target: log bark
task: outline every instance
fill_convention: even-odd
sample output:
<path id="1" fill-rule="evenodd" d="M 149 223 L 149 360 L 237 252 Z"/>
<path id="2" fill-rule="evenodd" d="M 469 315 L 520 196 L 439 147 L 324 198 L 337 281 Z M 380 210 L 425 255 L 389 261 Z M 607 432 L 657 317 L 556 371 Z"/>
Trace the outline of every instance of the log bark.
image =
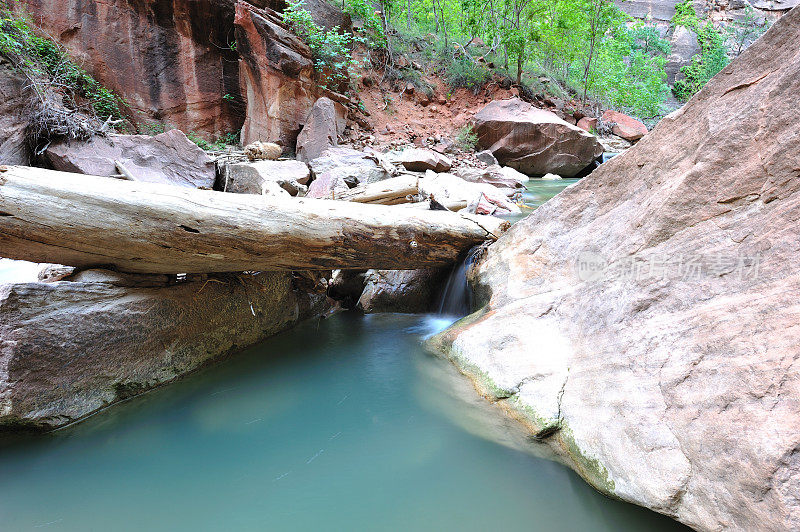
<path id="1" fill-rule="evenodd" d="M 133 273 L 197 273 L 284 270 L 367 269 L 413 269 L 451 264 L 463 250 L 499 235 L 508 225 L 500 219 L 439 211 L 422 211 L 338 201 L 299 199 L 272 200 L 260 196 L 232 194 L 74 174 L 24 167 L 8 167 L 0 173 L 0 257 L 84 267 L 106 266 Z"/>

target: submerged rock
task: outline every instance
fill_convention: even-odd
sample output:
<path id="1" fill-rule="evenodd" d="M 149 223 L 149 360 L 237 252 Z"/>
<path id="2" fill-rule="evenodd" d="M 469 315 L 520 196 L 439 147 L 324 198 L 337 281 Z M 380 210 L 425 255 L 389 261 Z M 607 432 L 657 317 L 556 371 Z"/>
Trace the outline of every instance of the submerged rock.
<path id="1" fill-rule="evenodd" d="M 216 177 L 216 172 L 213 159 L 195 144 L 189 140 L 183 132 L 175 129 L 155 136 L 141 135 L 119 135 L 97 136 L 87 141 L 62 141 L 51 145 L 45 152 L 46 157 L 55 170 L 100 176 L 111 176 L 119 173 L 115 165 L 117 161 L 121 162 L 136 181 L 166 184 L 196 188 L 212 188 Z"/>
<path id="2" fill-rule="evenodd" d="M 500 164 L 511 167 L 528 175 L 541 175 L 552 172 L 568 177 L 574 176 L 583 170 L 602 154 L 602 147 L 595 136 L 574 125 L 568 123 L 549 111 L 535 108 L 530 104 L 518 99 L 491 102 L 474 116 L 474 128 L 480 147 L 491 151 Z"/>
<path id="3" fill-rule="evenodd" d="M 800 177 L 800 135 L 795 118 L 800 99 L 800 8 L 780 18 L 771 30 L 717 76 L 683 108 L 669 116 L 637 144 L 539 208 L 490 247 L 473 276 L 483 308 L 432 341 L 479 384 L 481 390 L 529 426 L 532 433 L 549 442 L 582 477 L 603 492 L 668 515 L 699 530 L 800 530 L 800 308 L 797 301 L 800 290 Z"/>
<path id="4" fill-rule="evenodd" d="M 102 408 L 184 375 L 224 355 L 249 346 L 290 327 L 301 320 L 325 311 L 325 296 L 308 295 L 293 288 L 291 273 L 271 273 L 228 275 L 208 279 L 200 278 L 179 284 L 167 284 L 165 276 L 127 275 L 93 269 L 73 276 L 75 280 L 47 283 L 0 284 L 0 429 L 19 428 L 52 429 L 80 419 Z"/>

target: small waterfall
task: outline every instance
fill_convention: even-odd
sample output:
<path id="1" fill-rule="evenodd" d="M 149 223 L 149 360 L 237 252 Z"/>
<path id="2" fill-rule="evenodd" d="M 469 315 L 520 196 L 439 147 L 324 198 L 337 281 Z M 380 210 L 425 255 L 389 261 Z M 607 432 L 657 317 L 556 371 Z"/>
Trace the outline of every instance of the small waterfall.
<path id="1" fill-rule="evenodd" d="M 473 300 L 472 290 L 467 281 L 467 272 L 474 262 L 479 246 L 476 246 L 467 253 L 464 259 L 460 261 L 455 265 L 448 278 L 443 291 L 440 297 L 438 308 L 438 315 L 459 316 L 464 316 L 472 312 Z"/>

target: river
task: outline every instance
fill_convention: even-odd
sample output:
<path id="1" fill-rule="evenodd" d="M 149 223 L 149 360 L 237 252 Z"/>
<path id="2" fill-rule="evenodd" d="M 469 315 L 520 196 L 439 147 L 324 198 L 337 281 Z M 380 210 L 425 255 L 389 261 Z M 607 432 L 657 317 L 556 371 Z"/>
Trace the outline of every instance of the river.
<path id="1" fill-rule="evenodd" d="M 424 351 L 423 340 L 454 321 L 443 316 L 344 313 L 322 320 L 313 320 L 177 382 L 103 411 L 79 424 L 45 435 L 0 438 L 0 518 L 3 530 L 131 531 L 152 530 L 404 530 L 435 531 L 522 530 L 639 531 L 680 530 L 684 527 L 664 516 L 602 496 L 567 468 L 549 459 L 547 446 L 530 443 L 522 429 L 477 395 L 470 383 L 447 362 Z M 542 201 L 573 181 L 531 182 L 526 198 L 530 203 Z M 6 277 L 35 278 L 35 267 L 3 260 Z"/>

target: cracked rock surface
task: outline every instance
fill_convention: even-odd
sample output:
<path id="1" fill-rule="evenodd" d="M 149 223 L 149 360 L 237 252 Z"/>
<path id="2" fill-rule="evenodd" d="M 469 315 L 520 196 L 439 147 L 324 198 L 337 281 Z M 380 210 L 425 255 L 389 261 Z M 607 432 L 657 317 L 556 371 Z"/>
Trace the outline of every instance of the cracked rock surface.
<path id="1" fill-rule="evenodd" d="M 800 8 L 796 8 L 714 79 L 682 109 L 666 118 L 637 145 L 544 205 L 491 246 L 473 273 L 478 295 L 487 305 L 430 341 L 473 378 L 484 395 L 503 406 L 537 433 L 553 425 L 547 439 L 567 464 L 603 492 L 671 516 L 699 530 L 800 530 L 800 236 L 800 133 L 796 119 L 800 96 Z"/>

